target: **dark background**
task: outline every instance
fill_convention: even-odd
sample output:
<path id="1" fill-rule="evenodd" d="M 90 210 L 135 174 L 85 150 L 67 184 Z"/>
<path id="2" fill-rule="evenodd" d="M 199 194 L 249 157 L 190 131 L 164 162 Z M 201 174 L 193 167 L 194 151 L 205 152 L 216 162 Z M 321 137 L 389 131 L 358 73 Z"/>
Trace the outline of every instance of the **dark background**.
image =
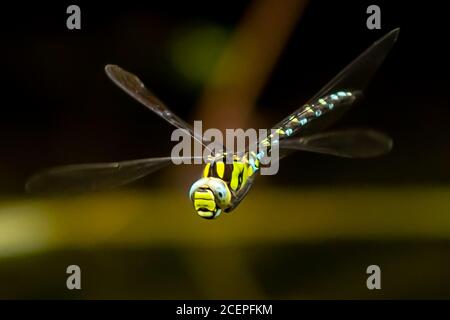
<path id="1" fill-rule="evenodd" d="M 384 157 L 361 161 L 298 153 L 282 161 L 279 175 L 259 178 L 254 189 L 235 212 L 210 222 L 196 217 L 185 194 L 191 180 L 171 167 L 115 193 L 62 199 L 32 198 L 22 192 L 25 181 L 34 171 L 51 166 L 72 163 L 119 160 L 170 155 L 172 127 L 127 96 L 108 79 L 103 70 L 106 63 L 115 63 L 139 75 L 146 84 L 179 115 L 190 121 L 217 55 L 235 30 L 251 2 L 242 1 L 163 1 L 77 1 L 81 8 L 82 30 L 66 30 L 66 8 L 73 2 L 2 2 L 0 19 L 2 90 L 0 129 L 0 298 L 167 298 L 202 299 L 277 298 L 450 298 L 450 166 L 448 11 L 437 1 L 416 2 L 402 1 L 310 1 L 294 29 L 252 112 L 258 124 L 268 128 L 307 100 L 349 62 L 382 35 L 400 26 L 400 38 L 369 86 L 364 103 L 353 109 L 335 127 L 370 126 L 392 135 L 395 149 Z M 82 266 L 82 291 L 67 291 L 65 268 L 72 263 Z M 370 291 L 365 287 L 367 265 L 378 264 L 382 270 L 382 291 Z M 371 4 L 380 5 L 382 30 L 366 29 L 366 7 Z M 189 42 L 184 37 L 194 31 L 206 37 L 206 42 Z M 222 106 L 217 112 L 226 116 Z"/>

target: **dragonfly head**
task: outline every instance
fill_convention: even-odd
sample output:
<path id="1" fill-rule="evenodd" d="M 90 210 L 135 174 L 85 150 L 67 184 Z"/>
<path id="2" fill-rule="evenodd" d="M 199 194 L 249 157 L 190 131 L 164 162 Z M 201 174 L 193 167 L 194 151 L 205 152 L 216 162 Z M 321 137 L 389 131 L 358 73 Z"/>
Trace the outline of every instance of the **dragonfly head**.
<path id="1" fill-rule="evenodd" d="M 207 219 L 213 219 L 219 216 L 222 211 L 223 210 L 230 206 L 231 200 L 231 193 L 226 183 L 222 180 L 218 178 L 206 177 L 200 179 L 193 184 L 190 189 L 189 196 L 193 203 L 194 207 L 198 214 L 200 216 Z"/>

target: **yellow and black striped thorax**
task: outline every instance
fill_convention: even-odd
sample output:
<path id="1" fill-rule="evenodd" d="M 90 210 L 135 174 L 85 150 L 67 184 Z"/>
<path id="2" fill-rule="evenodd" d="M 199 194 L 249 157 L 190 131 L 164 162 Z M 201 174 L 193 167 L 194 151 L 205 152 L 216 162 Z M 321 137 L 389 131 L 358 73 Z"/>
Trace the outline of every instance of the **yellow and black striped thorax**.
<path id="1" fill-rule="evenodd" d="M 249 161 L 247 156 L 241 157 L 233 156 L 233 163 L 227 163 L 224 154 L 224 157 L 215 160 L 211 162 L 206 164 L 203 171 L 203 177 L 212 177 L 222 179 L 228 186 L 231 191 L 235 192 L 242 188 L 245 184 L 250 176 L 257 172 L 259 168 L 259 162 L 255 157 L 250 157 L 256 161 Z"/>

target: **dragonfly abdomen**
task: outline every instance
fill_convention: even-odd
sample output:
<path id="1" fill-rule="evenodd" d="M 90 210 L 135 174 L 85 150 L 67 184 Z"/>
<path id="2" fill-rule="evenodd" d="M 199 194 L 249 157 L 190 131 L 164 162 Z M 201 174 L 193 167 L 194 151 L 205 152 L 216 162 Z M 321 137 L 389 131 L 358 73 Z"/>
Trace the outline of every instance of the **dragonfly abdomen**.
<path id="1" fill-rule="evenodd" d="M 318 99 L 311 103 L 303 106 L 299 109 L 300 111 L 295 112 L 283 120 L 280 126 L 273 128 L 278 135 L 278 139 L 274 139 L 274 135 L 271 134 L 261 142 L 262 146 L 269 148 L 283 138 L 294 135 L 304 126 L 311 122 L 336 109 L 351 105 L 359 97 L 360 93 L 359 91 L 339 91 Z"/>

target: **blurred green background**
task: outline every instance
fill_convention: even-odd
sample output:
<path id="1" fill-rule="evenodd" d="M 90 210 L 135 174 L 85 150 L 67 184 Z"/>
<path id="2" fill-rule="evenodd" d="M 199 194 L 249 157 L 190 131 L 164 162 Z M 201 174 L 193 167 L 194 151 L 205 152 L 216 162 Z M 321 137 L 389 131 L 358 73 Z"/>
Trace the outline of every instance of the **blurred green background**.
<path id="1" fill-rule="evenodd" d="M 173 1 L 117 4 L 80 2 L 83 29 L 69 32 L 65 26 L 67 4 L 34 4 L 25 12 L 19 4 L 7 4 L 1 24 L 4 89 L 0 127 L 0 298 L 238 299 L 243 298 L 307 299 L 450 298 L 450 112 L 447 91 L 448 50 L 441 45 L 448 36 L 448 28 L 438 16 L 444 12 L 435 5 L 415 7 L 381 1 L 382 30 L 371 31 L 365 27 L 367 2 L 341 4 L 325 1 L 260 1 L 214 3 L 202 2 L 183 4 Z M 361 161 L 298 153 L 282 161 L 278 176 L 258 178 L 253 189 L 235 212 L 210 222 L 196 216 L 186 192 L 201 170 L 199 166 L 167 168 L 128 187 L 104 193 L 55 198 L 25 195 L 22 187 L 30 174 L 45 167 L 73 163 L 100 162 L 170 155 L 170 126 L 118 90 L 103 73 L 104 64 L 115 63 L 139 75 L 175 112 L 190 121 L 202 119 L 208 128 L 269 127 L 310 97 L 335 74 L 374 41 L 394 27 L 401 27 L 400 39 L 373 80 L 364 103 L 351 111 L 336 127 L 371 126 L 389 133 L 394 139 L 394 151 L 380 158 Z M 75 263 L 82 269 L 82 291 L 66 290 L 66 268 Z M 381 266 L 382 291 L 366 289 L 366 267 L 373 264 Z"/>

